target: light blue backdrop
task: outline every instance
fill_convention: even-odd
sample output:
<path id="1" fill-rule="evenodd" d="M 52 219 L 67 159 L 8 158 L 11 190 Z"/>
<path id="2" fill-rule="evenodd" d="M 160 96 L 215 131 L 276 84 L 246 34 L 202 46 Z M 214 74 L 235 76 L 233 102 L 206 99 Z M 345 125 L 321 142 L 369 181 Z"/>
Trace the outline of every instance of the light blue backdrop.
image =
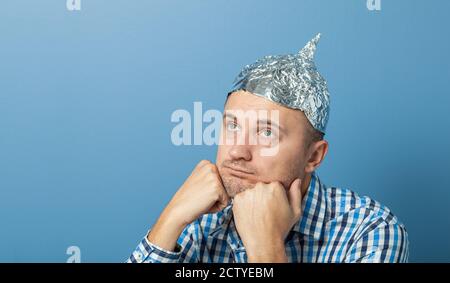
<path id="1" fill-rule="evenodd" d="M 65 262 L 67 246 L 80 246 L 82 262 L 124 261 L 199 159 L 214 159 L 216 148 L 205 146 L 176 147 L 171 143 L 170 134 L 174 124 L 169 121 L 173 111 L 182 108 L 193 111 L 193 101 L 202 101 L 204 109 L 222 109 L 225 95 L 233 79 L 242 66 L 264 55 L 295 52 L 319 31 L 323 34 L 316 56 L 318 68 L 328 80 L 332 98 L 332 109 L 328 132 L 330 152 L 319 173 L 325 184 L 352 188 L 359 193 L 369 195 L 390 207 L 406 225 L 410 238 L 410 261 L 450 261 L 450 97 L 449 86 L 450 76 L 449 1 L 382 0 L 382 11 L 368 11 L 365 0 L 345 1 L 262 1 L 258 0 L 208 1 L 190 0 L 130 1 L 82 0 L 81 11 L 67 11 L 65 0 L 51 1 L 2 0 L 0 8 L 0 262 Z"/>

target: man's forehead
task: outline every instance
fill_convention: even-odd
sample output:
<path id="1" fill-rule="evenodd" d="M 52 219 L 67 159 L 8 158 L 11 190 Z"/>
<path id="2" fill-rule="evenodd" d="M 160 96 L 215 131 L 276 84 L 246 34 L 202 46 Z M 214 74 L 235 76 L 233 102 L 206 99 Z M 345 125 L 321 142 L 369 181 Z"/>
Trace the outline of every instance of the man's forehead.
<path id="1" fill-rule="evenodd" d="M 278 111 L 288 110 L 288 108 L 282 106 L 269 100 L 255 95 L 249 92 L 245 91 L 238 91 L 229 95 L 229 96 L 225 105 L 225 110 L 280 110 Z"/>
<path id="2" fill-rule="evenodd" d="M 224 110 L 224 116 L 228 113 L 232 114 L 238 118 L 242 116 L 248 116 L 248 112 L 258 113 L 261 115 L 267 115 L 269 119 L 272 113 L 277 113 L 280 123 L 289 123 L 290 121 L 297 122 L 302 121 L 306 119 L 305 115 L 299 110 L 289 108 L 278 104 L 265 98 L 257 96 L 251 93 L 246 91 L 241 90 L 230 94 L 225 105 Z"/>

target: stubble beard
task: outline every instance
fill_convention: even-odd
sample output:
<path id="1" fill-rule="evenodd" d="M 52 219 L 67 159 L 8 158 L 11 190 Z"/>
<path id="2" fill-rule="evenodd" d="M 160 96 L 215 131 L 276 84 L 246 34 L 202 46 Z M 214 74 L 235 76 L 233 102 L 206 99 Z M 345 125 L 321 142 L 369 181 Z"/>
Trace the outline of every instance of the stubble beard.
<path id="1" fill-rule="evenodd" d="M 222 179 L 223 184 L 225 189 L 227 193 L 230 198 L 233 198 L 238 194 L 246 190 L 250 189 L 254 187 L 254 185 L 245 182 L 241 179 L 236 177 L 230 176 L 223 176 Z"/>

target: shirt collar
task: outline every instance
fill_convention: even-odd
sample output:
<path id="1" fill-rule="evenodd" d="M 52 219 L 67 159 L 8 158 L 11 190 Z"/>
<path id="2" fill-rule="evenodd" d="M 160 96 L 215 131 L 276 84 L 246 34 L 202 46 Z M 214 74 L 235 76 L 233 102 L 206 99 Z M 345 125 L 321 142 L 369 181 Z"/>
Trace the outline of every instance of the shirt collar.
<path id="1" fill-rule="evenodd" d="M 230 225 L 230 223 L 233 217 L 232 209 L 232 205 L 233 201 L 231 199 L 231 203 L 221 211 L 219 212 L 218 213 L 218 219 L 217 224 L 216 226 L 211 228 L 209 232 L 209 236 L 213 236 L 220 239 L 225 239 L 226 237 L 226 233 L 227 229 Z"/>
<path id="2" fill-rule="evenodd" d="M 306 193 L 302 201 L 302 216 L 299 221 L 293 226 L 292 230 L 303 234 L 312 237 L 317 240 L 321 238 L 323 224 L 326 222 L 326 197 L 324 194 L 323 185 L 315 172 L 311 173 L 311 179 Z"/>
<path id="3" fill-rule="evenodd" d="M 311 175 L 311 179 L 306 193 L 302 201 L 302 216 L 299 221 L 295 224 L 291 230 L 305 235 L 310 236 L 317 240 L 321 238 L 323 224 L 326 220 L 326 201 L 321 181 L 314 171 Z M 228 229 L 235 230 L 235 227 L 232 222 L 233 218 L 232 208 L 233 200 L 231 203 L 218 214 L 219 218 L 216 227 L 212 228 L 209 233 L 209 236 L 213 236 L 222 239 L 226 239 L 227 237 L 226 233 Z M 228 231 L 228 233 L 232 232 L 235 237 L 235 231 Z"/>

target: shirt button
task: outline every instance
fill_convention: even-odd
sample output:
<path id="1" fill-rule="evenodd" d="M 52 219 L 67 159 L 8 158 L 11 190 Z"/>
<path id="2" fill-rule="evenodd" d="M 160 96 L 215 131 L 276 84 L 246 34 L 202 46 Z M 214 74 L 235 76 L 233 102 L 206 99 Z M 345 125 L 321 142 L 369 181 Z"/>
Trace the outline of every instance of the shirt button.
<path id="1" fill-rule="evenodd" d="M 142 260 L 142 256 L 143 256 L 141 252 L 136 252 L 135 254 L 135 258 L 138 260 Z"/>

